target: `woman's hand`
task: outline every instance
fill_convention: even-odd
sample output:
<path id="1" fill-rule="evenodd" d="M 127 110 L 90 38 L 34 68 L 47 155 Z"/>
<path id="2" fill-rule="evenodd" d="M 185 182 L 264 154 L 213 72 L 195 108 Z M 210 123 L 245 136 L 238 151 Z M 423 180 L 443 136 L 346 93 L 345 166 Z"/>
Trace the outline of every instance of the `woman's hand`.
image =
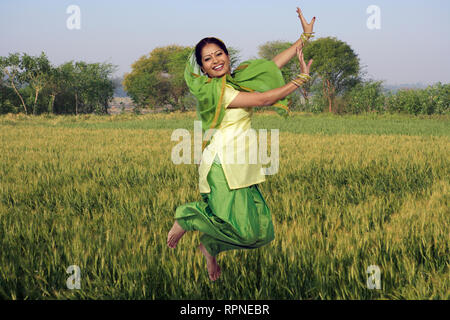
<path id="1" fill-rule="evenodd" d="M 305 33 L 309 33 L 313 32 L 313 28 L 316 17 L 313 17 L 313 18 L 309 24 L 308 24 L 306 20 L 303 16 L 302 11 L 297 6 L 297 12 L 301 22 L 304 34 Z"/>
<path id="2" fill-rule="evenodd" d="M 307 66 L 304 60 L 303 49 L 303 47 L 297 47 L 296 49 L 298 58 L 300 63 L 300 67 L 301 73 L 303 73 L 309 75 L 310 71 L 311 64 L 313 63 L 313 59 L 311 59 Z"/>

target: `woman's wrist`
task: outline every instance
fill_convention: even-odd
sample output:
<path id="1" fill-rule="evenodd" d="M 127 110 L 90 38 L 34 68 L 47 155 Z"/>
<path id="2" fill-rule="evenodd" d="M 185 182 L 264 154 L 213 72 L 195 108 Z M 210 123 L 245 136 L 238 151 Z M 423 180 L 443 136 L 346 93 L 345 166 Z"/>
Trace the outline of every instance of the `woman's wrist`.
<path id="1" fill-rule="evenodd" d="M 311 76 L 309 74 L 305 73 L 300 73 L 300 74 L 293 78 L 291 81 L 293 83 L 298 87 L 302 86 L 303 85 L 311 80 Z"/>
<path id="2" fill-rule="evenodd" d="M 308 41 L 309 42 L 310 39 L 314 37 L 314 33 L 316 32 L 303 32 L 300 38 L 301 38 L 302 41 L 305 45 Z"/>

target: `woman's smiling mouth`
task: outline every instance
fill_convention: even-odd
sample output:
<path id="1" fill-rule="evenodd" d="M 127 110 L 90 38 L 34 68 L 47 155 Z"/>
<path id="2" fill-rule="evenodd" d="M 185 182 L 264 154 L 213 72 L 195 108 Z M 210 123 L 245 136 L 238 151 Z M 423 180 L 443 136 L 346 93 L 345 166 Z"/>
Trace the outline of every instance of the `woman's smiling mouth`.
<path id="1" fill-rule="evenodd" d="M 222 64 L 218 66 L 213 68 L 213 70 L 217 71 L 221 71 L 223 69 L 224 65 L 225 64 Z"/>

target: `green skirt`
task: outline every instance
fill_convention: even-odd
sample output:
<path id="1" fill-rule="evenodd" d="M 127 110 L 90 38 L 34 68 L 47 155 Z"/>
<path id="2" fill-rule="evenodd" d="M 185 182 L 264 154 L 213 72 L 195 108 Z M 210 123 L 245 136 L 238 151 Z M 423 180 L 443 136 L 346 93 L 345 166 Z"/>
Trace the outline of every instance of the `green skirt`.
<path id="1" fill-rule="evenodd" d="M 187 203 L 176 208 L 175 218 L 185 231 L 199 231 L 203 233 L 200 240 L 210 254 L 215 256 L 222 251 L 236 249 L 252 249 L 260 247 L 274 240 L 274 230 L 270 211 L 257 185 L 231 190 L 229 188 L 221 165 L 213 161 L 207 179 L 212 192 L 201 194 L 203 201 Z"/>

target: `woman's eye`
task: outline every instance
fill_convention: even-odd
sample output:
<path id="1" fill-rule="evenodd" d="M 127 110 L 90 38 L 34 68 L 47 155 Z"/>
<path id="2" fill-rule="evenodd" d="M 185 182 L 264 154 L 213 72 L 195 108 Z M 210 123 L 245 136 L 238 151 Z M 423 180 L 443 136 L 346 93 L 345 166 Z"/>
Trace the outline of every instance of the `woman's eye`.
<path id="1" fill-rule="evenodd" d="M 222 52 L 221 52 L 217 54 L 218 56 L 222 55 Z"/>

